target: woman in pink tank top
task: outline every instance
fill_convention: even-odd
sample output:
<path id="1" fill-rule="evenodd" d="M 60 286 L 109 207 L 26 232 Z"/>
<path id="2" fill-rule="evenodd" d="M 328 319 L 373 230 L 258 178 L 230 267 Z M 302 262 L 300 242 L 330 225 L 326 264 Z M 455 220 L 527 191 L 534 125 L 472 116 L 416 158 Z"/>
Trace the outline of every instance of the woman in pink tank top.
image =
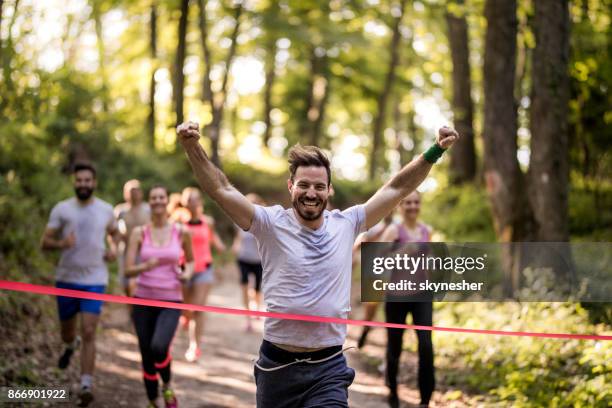
<path id="1" fill-rule="evenodd" d="M 429 227 L 418 220 L 421 200 L 420 193 L 414 191 L 400 202 L 399 209 L 403 219 L 402 223 L 389 225 L 383 234 L 381 241 L 403 244 L 413 242 L 429 242 L 431 238 L 431 232 Z M 431 331 L 421 330 L 416 330 L 418 341 L 418 384 L 421 398 L 420 406 L 428 406 L 435 386 L 435 380 Z M 397 377 L 400 359 L 403 347 L 403 337 L 404 329 L 387 329 L 386 368 L 386 383 L 389 390 L 388 402 L 391 407 L 399 406 Z M 405 324 L 408 313 L 412 313 L 413 325 L 431 326 L 433 322 L 433 309 L 431 301 L 399 302 L 388 302 L 385 305 L 386 322 Z"/>
<path id="2" fill-rule="evenodd" d="M 126 264 L 126 276 L 137 277 L 135 297 L 176 302 L 182 302 L 182 282 L 189 279 L 193 272 L 193 255 L 189 231 L 179 224 L 169 222 L 166 209 L 168 202 L 168 194 L 166 188 L 157 186 L 151 189 L 149 195 L 149 203 L 151 210 L 151 222 L 132 231 L 128 245 Z M 132 311 L 132 317 L 139 342 L 142 360 L 144 384 L 151 407 L 156 407 L 159 394 L 158 374 L 162 379 L 163 398 L 166 407 L 177 407 L 177 402 L 174 393 L 170 387 L 171 369 L 170 345 L 177 327 L 181 310 L 148 306 L 134 305 Z M 178 265 L 183 252 L 185 257 L 185 263 L 183 269 Z"/>

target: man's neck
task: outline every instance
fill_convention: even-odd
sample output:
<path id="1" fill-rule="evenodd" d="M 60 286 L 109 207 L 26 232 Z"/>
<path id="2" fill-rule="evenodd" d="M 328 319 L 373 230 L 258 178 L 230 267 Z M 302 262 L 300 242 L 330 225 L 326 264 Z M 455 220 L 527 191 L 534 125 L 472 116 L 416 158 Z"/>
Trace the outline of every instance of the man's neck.
<path id="1" fill-rule="evenodd" d="M 93 195 L 88 198 L 89 199 L 83 200 L 82 200 L 77 197 L 75 197 L 77 202 L 80 206 L 85 206 L 89 205 L 94 202 L 95 197 Z"/>
<path id="2" fill-rule="evenodd" d="M 300 214 L 294 209 L 296 208 L 292 208 L 294 214 L 299 223 L 304 226 L 310 229 L 314 230 L 318 230 L 322 225 L 324 220 L 324 216 L 323 213 L 315 220 L 307 220 L 300 216 Z"/>

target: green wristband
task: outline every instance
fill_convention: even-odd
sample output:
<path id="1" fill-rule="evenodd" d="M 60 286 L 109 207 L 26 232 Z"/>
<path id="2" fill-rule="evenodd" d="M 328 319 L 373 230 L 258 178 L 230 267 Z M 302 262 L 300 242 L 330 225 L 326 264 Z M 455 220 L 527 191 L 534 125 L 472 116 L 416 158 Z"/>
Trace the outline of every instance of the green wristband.
<path id="1" fill-rule="evenodd" d="M 428 162 L 432 164 L 434 164 L 442 155 L 445 151 L 446 150 L 441 147 L 436 143 L 433 144 L 428 150 L 423 153 L 424 159 Z"/>

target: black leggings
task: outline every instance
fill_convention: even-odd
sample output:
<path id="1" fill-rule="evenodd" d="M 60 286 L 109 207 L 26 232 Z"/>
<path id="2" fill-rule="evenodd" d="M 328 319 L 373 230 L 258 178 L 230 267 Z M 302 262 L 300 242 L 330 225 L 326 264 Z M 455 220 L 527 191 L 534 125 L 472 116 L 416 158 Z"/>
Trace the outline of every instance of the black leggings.
<path id="1" fill-rule="evenodd" d="M 180 310 L 137 305 L 133 305 L 133 309 L 132 316 L 139 343 L 142 360 L 144 382 L 148 398 L 151 402 L 158 397 L 158 372 L 165 384 L 169 384 L 171 377 L 171 369 L 169 348 L 177 327 L 181 312 Z"/>
<path id="2" fill-rule="evenodd" d="M 418 341 L 418 353 L 419 357 L 418 368 L 418 382 L 421 398 L 421 405 L 428 405 L 435 386 L 434 359 L 431 331 L 427 330 L 416 330 Z M 414 325 L 432 326 L 432 302 L 386 302 L 385 306 L 386 322 L 405 324 L 408 311 L 412 314 Z M 397 392 L 397 377 L 399 364 L 402 351 L 404 329 L 387 328 L 388 337 L 386 353 L 386 377 L 387 385 L 392 392 Z"/>

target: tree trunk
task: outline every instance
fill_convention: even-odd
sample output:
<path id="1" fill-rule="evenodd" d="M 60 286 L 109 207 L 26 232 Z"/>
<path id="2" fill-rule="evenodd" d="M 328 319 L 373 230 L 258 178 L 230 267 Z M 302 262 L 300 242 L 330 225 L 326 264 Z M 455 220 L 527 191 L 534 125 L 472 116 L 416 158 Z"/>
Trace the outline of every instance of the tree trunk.
<path id="1" fill-rule="evenodd" d="M 321 129 L 325 116 L 325 112 L 330 92 L 330 82 L 328 66 L 328 58 L 326 55 L 321 58 L 321 73 L 315 79 L 312 89 L 312 106 L 308 113 L 308 118 L 310 126 L 310 144 L 317 147 L 320 143 L 321 137 Z"/>
<path id="2" fill-rule="evenodd" d="M 402 97 L 400 92 L 395 92 L 393 106 L 393 111 L 392 115 L 393 119 L 393 125 L 395 136 L 395 145 L 394 147 L 399 157 L 399 162 L 400 168 L 407 164 L 406 157 L 407 156 L 405 150 L 403 146 L 403 135 L 406 135 L 406 132 L 402 123 L 402 119 L 403 119 L 400 108 L 401 102 Z"/>
<path id="3" fill-rule="evenodd" d="M 533 54 L 531 112 L 531 152 L 529 173 L 530 197 L 537 224 L 537 237 L 539 241 L 563 242 L 569 240 L 568 219 L 569 152 L 568 118 L 569 84 L 568 68 L 570 47 L 569 42 L 570 23 L 569 21 L 568 0 L 535 2 L 535 13 L 534 26 L 536 45 Z"/>
<path id="4" fill-rule="evenodd" d="M 454 125 L 461 137 L 451 150 L 450 171 L 451 184 L 459 184 L 474 180 L 476 173 L 476 158 L 474 144 L 473 113 L 473 104 L 471 96 L 471 86 L 467 23 L 465 15 L 454 15 L 447 11 L 446 16 L 448 28 L 448 34 L 453 65 L 452 77 L 453 81 L 453 97 L 452 102 L 454 118 Z M 458 0 L 457 3 L 463 3 L 463 0 Z"/>
<path id="5" fill-rule="evenodd" d="M 299 131 L 301 138 L 305 139 L 307 144 L 312 145 L 318 145 L 320 138 L 320 130 L 323 119 L 325 107 L 327 102 L 329 82 L 329 76 L 327 50 L 322 46 L 312 45 L 309 58 L 310 72 L 306 108 L 303 114 Z"/>
<path id="6" fill-rule="evenodd" d="M 238 3 L 235 9 L 234 20 L 235 18 L 235 25 L 230 38 L 231 44 L 225 62 L 225 70 L 220 91 L 213 96 L 212 114 L 213 118 L 208 128 L 209 136 L 211 140 L 211 161 L 221 169 L 221 164 L 219 156 L 219 142 L 227 90 L 227 86 L 231 65 L 236 52 L 238 34 L 240 29 L 240 19 L 243 9 L 242 3 Z"/>
<path id="7" fill-rule="evenodd" d="M 98 55 L 98 74 L 101 80 L 101 89 L 103 112 L 108 113 L 108 89 L 107 76 L 105 66 L 105 47 L 103 35 L 102 18 L 102 12 L 100 9 L 100 1 L 92 1 L 92 13 L 94 21 Z"/>
<path id="8" fill-rule="evenodd" d="M 410 109 L 406 117 L 408 134 L 412 142 L 412 148 L 408 150 L 402 147 L 400 151 L 400 159 L 402 167 L 406 164 L 410 162 L 414 156 L 415 151 L 419 151 L 422 141 L 419 133 L 419 129 L 416 123 L 414 109 Z"/>
<path id="9" fill-rule="evenodd" d="M 204 0 L 199 0 L 198 4 L 199 6 L 199 19 L 200 37 L 204 60 L 204 70 L 202 84 L 202 101 L 207 102 L 210 104 L 212 111 L 213 101 L 213 94 L 210 79 L 210 75 L 212 64 L 212 59 L 210 49 L 208 45 L 208 31 L 206 9 L 207 2 Z"/>
<path id="10" fill-rule="evenodd" d="M 12 76 L 11 61 L 13 52 L 12 29 L 15 23 L 16 19 L 18 15 L 18 9 L 20 0 L 15 0 L 13 8 L 13 14 L 8 24 L 8 31 L 7 40 L 5 46 L 3 43 L 3 57 L 2 61 L 3 68 L 4 80 L 6 87 L 9 92 L 14 89 L 14 85 L 12 80 Z M 5 103 L 3 98 L 2 105 L 3 103 L 3 108 Z"/>
<path id="11" fill-rule="evenodd" d="M 181 14 L 179 19 L 178 32 L 178 43 L 174 71 L 174 75 L 175 79 L 174 84 L 174 98 L 176 117 L 176 124 L 177 126 L 184 121 L 184 86 L 185 78 L 183 70 L 186 53 L 186 38 L 188 17 L 189 5 L 189 0 L 181 0 Z"/>
<path id="12" fill-rule="evenodd" d="M 394 22 L 392 30 L 392 37 L 390 47 L 390 59 L 383 89 L 378 98 L 377 104 L 378 110 L 373 126 L 373 135 L 369 174 L 370 179 L 374 179 L 378 163 L 379 153 L 385 121 L 386 112 L 388 100 L 393 84 L 395 80 L 396 70 L 399 60 L 399 47 L 401 40 L 400 28 L 405 8 L 406 0 L 400 0 L 400 12 L 398 16 L 394 18 Z"/>
<path id="13" fill-rule="evenodd" d="M 156 86 L 155 75 L 157 67 L 157 9 L 156 0 L 153 0 L 151 5 L 150 16 L 150 42 L 151 74 L 149 92 L 149 112 L 147 120 L 147 126 L 149 137 L 149 142 L 151 149 L 155 150 L 155 133 L 156 129 L 155 100 Z"/>
<path id="14" fill-rule="evenodd" d="M 517 29 L 516 0 L 487 0 L 485 7 L 485 16 L 487 20 L 487 28 L 485 42 L 484 69 L 484 123 L 483 130 L 485 155 L 484 160 L 486 185 L 491 204 L 496 234 L 499 241 L 508 243 L 532 240 L 532 220 L 531 210 L 525 193 L 523 177 L 517 159 L 517 105 L 513 96 L 515 81 Z M 507 289 L 517 289 L 520 269 L 520 245 L 508 245 L 504 249 L 504 264 L 508 279 Z"/>
<path id="15" fill-rule="evenodd" d="M 2 33 L 2 28 L 3 6 L 4 0 L 0 0 L 0 64 L 2 60 L 2 51 L 3 45 L 1 33 Z"/>
<path id="16" fill-rule="evenodd" d="M 271 112 L 273 108 L 272 101 L 272 91 L 276 76 L 276 38 L 271 38 L 268 44 L 266 59 L 266 74 L 264 94 L 264 115 L 265 131 L 263 137 L 264 146 L 265 144 L 266 146 L 270 138 L 272 129 Z"/>

